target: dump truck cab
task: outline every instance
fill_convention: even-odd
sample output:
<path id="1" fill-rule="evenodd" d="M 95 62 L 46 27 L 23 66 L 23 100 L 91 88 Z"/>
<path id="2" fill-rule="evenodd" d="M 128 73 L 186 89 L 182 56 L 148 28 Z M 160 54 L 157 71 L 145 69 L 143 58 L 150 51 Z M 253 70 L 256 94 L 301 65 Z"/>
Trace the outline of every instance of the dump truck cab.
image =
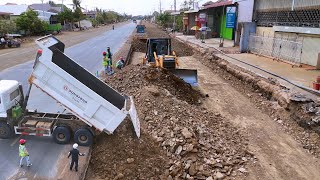
<path id="1" fill-rule="evenodd" d="M 10 116 L 15 115 L 15 113 L 10 113 L 15 111 L 11 111 L 9 110 L 15 109 L 22 103 L 24 98 L 23 97 L 22 88 L 20 84 L 16 81 L 12 80 L 0 80 L 0 118 L 4 118 L 5 119 L 10 117 Z"/>

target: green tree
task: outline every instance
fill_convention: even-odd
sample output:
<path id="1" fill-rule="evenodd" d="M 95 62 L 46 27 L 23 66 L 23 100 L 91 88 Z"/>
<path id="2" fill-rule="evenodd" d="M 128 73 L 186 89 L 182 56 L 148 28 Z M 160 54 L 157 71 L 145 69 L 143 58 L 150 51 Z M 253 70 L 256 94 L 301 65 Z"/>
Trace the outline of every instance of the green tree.
<path id="1" fill-rule="evenodd" d="M 0 35 L 6 34 L 8 33 L 12 33 L 16 31 L 16 24 L 15 22 L 11 20 L 12 21 L 6 20 L 0 20 Z"/>
<path id="2" fill-rule="evenodd" d="M 170 21 L 170 14 L 168 13 L 163 13 L 158 16 L 157 17 L 157 21 L 161 26 L 165 26 L 166 27 Z"/>
<path id="3" fill-rule="evenodd" d="M 16 19 L 16 23 L 17 27 L 21 30 L 26 30 L 24 31 L 28 34 L 35 35 L 44 34 L 48 27 L 48 23 L 42 21 L 37 17 L 38 15 L 37 13 L 31 10 L 28 11 L 23 13 Z"/>
<path id="4" fill-rule="evenodd" d="M 181 31 L 183 28 L 183 16 L 182 15 L 178 15 L 177 17 L 176 15 L 176 30 L 177 30 Z"/>
<path id="5" fill-rule="evenodd" d="M 73 23 L 74 21 L 74 19 L 73 12 L 69 9 L 68 8 L 66 9 L 62 12 L 61 11 L 58 15 L 58 21 L 61 23 Z"/>
<path id="6" fill-rule="evenodd" d="M 47 2 L 52 6 L 56 6 L 55 2 L 51 0 Z"/>
<path id="7" fill-rule="evenodd" d="M 74 8 L 74 12 L 73 14 L 74 20 L 79 22 L 79 27 L 81 30 L 81 26 L 80 21 L 84 19 L 84 16 L 81 9 L 81 0 L 74 0 L 72 1 L 73 3 Z"/>

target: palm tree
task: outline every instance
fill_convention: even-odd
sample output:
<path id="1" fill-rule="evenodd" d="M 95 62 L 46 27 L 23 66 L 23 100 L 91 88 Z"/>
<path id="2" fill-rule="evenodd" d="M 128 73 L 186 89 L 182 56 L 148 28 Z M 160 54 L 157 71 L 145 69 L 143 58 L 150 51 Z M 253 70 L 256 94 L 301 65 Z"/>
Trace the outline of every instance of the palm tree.
<path id="1" fill-rule="evenodd" d="M 81 8 L 81 0 L 73 0 L 72 3 L 73 1 L 73 5 L 74 9 L 79 8 Z"/>
<path id="2" fill-rule="evenodd" d="M 73 2 L 74 13 L 75 17 L 79 22 L 79 27 L 81 31 L 81 26 L 80 21 L 83 15 L 82 16 L 81 5 L 81 0 L 75 0 L 71 1 Z"/>

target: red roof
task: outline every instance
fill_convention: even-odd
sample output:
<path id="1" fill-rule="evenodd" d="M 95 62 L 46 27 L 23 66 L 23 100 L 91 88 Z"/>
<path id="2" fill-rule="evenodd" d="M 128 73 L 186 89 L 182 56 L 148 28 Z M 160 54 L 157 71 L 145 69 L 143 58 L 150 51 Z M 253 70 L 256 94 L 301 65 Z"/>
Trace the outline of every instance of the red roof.
<path id="1" fill-rule="evenodd" d="M 203 7 L 205 8 L 203 9 L 207 9 L 217 7 L 229 5 L 232 5 L 233 4 L 232 0 L 226 0 L 224 1 L 219 1 Z"/>

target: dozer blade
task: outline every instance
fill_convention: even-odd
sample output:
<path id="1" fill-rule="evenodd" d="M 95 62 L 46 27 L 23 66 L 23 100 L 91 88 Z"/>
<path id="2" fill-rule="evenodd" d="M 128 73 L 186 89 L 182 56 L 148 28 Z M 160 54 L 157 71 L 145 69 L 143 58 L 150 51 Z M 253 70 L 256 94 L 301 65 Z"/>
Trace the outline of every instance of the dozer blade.
<path id="1" fill-rule="evenodd" d="M 198 86 L 198 83 L 197 70 L 183 69 L 170 69 L 169 71 L 173 73 L 175 75 L 180 78 L 184 81 L 192 86 Z"/>

